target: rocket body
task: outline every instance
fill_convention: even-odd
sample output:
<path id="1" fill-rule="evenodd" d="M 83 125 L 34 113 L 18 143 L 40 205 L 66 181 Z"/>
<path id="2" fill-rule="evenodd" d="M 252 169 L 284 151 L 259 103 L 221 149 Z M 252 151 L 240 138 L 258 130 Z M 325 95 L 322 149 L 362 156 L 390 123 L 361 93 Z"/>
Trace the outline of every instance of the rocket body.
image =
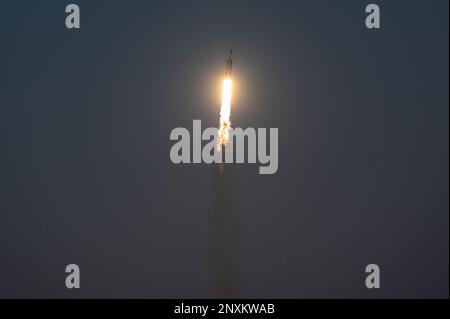
<path id="1" fill-rule="evenodd" d="M 226 72 L 225 74 L 226 78 L 231 78 L 232 70 L 232 51 L 230 48 L 229 56 L 227 61 Z"/>

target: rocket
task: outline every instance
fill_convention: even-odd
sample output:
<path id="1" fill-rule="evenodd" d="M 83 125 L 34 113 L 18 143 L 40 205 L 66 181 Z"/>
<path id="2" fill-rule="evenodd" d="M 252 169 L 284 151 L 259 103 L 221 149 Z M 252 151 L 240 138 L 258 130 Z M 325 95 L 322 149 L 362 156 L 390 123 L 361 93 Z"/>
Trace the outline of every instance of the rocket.
<path id="1" fill-rule="evenodd" d="M 226 72 L 225 74 L 226 78 L 231 78 L 232 68 L 232 49 L 230 49 L 228 59 L 227 61 Z"/>

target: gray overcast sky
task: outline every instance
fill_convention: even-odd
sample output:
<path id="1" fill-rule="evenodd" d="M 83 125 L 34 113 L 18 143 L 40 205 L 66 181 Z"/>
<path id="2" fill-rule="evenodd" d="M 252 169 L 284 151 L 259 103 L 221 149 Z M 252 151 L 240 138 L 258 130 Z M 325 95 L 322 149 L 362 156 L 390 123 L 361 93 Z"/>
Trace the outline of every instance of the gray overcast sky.
<path id="1" fill-rule="evenodd" d="M 66 1 L 1 1 L 0 21 L 0 297 L 138 297 L 142 298 L 245 297 L 303 298 L 308 297 L 448 297 L 449 241 L 449 186 L 448 1 L 375 1 L 381 6 L 381 29 L 375 31 L 364 28 L 366 1 L 123 1 L 81 1 L 81 30 L 67 30 L 64 26 Z M 261 176 L 256 165 L 231 165 L 219 176 L 215 167 L 204 165 L 173 165 L 169 157 L 171 129 L 192 126 L 192 119 L 201 119 L 205 127 L 218 125 L 219 88 L 230 46 L 234 51 L 234 77 L 236 90 L 231 118 L 235 127 L 279 127 L 279 171 L 273 176 Z M 369 262 L 381 265 L 382 288 L 371 292 L 364 287 L 365 267 Z M 64 267 L 71 262 L 81 265 L 82 290 L 66 290 Z"/>

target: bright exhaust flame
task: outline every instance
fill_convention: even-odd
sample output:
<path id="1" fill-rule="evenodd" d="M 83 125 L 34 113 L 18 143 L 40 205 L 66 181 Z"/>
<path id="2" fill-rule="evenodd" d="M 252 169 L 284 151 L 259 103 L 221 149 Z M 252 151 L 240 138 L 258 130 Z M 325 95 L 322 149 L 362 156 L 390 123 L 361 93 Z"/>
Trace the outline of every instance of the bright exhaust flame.
<path id="1" fill-rule="evenodd" d="M 222 89 L 222 101 L 220 111 L 220 118 L 219 139 L 218 149 L 221 150 L 221 146 L 228 144 L 229 136 L 228 129 L 231 128 L 231 122 L 230 118 L 231 112 L 231 106 L 232 86 L 232 82 L 231 78 L 224 78 Z"/>

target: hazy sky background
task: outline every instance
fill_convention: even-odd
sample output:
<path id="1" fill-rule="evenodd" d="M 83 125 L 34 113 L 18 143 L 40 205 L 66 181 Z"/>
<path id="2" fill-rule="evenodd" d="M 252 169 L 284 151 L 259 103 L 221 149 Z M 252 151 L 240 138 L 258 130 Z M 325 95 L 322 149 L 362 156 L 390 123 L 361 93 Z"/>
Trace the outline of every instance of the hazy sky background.
<path id="1" fill-rule="evenodd" d="M 301 298 L 449 297 L 449 126 L 448 1 L 374 1 L 381 6 L 381 30 L 366 30 L 364 8 L 372 1 L 123 1 L 72 1 L 81 7 L 81 30 L 67 30 L 64 23 L 68 1 L 1 1 L 0 13 L 0 297 L 134 297 L 145 298 L 246 297 Z M 279 127 L 279 170 L 274 176 L 259 175 L 257 165 L 232 165 L 218 181 L 215 168 L 208 165 L 173 165 L 169 159 L 171 129 L 192 126 L 192 119 L 201 119 L 204 126 L 217 126 L 221 84 L 229 48 L 233 48 L 235 89 L 232 117 L 234 127 Z M 81 289 L 68 291 L 65 286 L 65 266 L 72 262 L 81 266 Z M 371 262 L 381 266 L 381 290 L 365 289 L 365 266 Z M 230 281 L 230 287 L 221 287 L 221 276 Z"/>

